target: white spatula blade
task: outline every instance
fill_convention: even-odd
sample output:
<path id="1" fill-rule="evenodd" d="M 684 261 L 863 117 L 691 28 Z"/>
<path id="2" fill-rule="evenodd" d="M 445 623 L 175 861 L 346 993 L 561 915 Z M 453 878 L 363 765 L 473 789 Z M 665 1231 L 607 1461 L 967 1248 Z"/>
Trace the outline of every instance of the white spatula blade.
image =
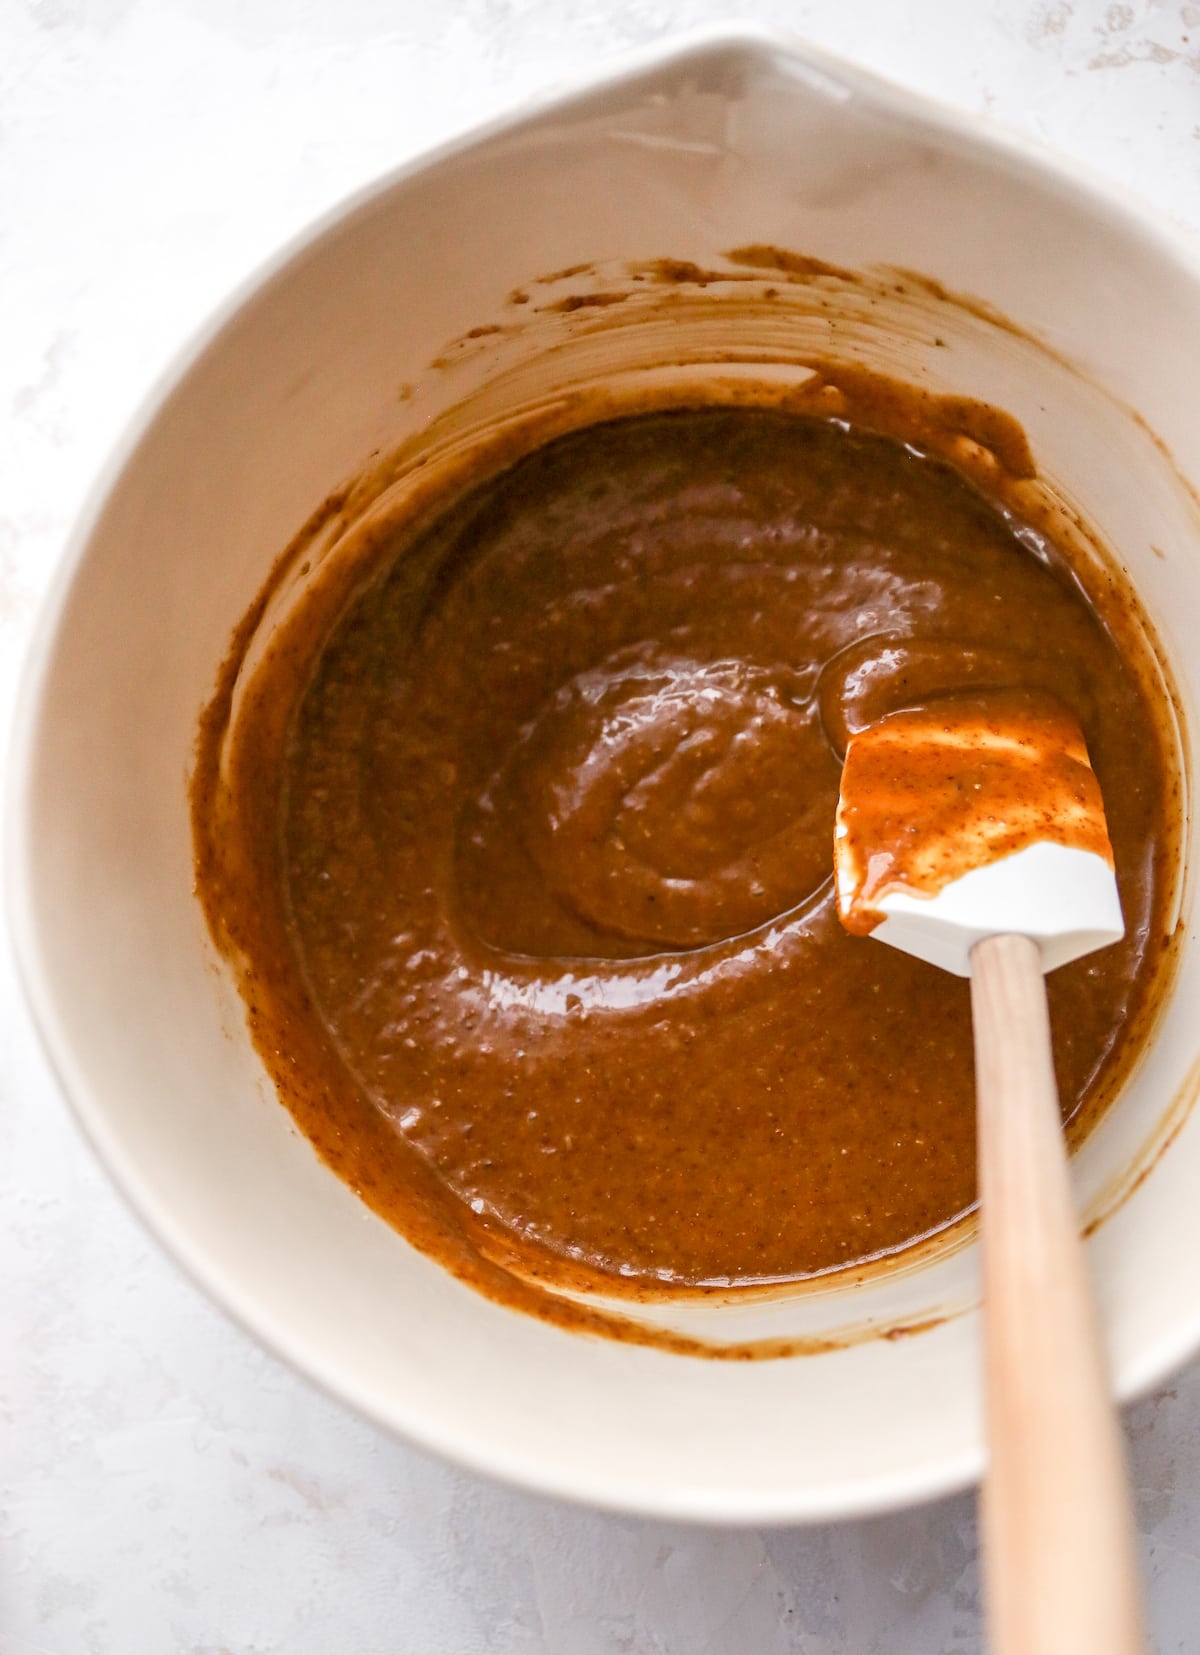
<path id="1" fill-rule="evenodd" d="M 1042 841 L 970 872 L 928 897 L 895 890 L 877 904 L 884 917 L 871 936 L 959 976 L 970 977 L 970 949 L 986 937 L 1013 933 L 1031 937 L 1038 945 L 1046 972 L 1121 939 L 1125 929 L 1114 871 L 1103 858 L 1093 853 Z"/>
<path id="2" fill-rule="evenodd" d="M 1064 705 L 1039 692 L 1011 690 L 940 698 L 890 715 L 852 737 L 847 750 L 835 826 L 834 863 L 840 917 L 849 930 L 866 934 L 955 974 L 969 978 L 971 949 L 986 938 L 1011 934 L 1032 939 L 1045 973 L 1122 938 L 1124 924 L 1100 789 L 1078 721 Z"/>

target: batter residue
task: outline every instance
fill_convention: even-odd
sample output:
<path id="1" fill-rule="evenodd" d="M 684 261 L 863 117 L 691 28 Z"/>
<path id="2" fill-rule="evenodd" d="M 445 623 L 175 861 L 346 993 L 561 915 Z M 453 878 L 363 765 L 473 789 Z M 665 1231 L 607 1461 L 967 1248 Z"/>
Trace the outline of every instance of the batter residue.
<path id="1" fill-rule="evenodd" d="M 1069 1113 L 1103 1096 L 1137 1049 L 1165 930 L 1171 759 L 1129 637 L 1115 638 L 1056 548 L 1010 520 L 944 461 L 850 423 L 754 408 L 712 407 L 620 419 L 565 435 L 473 489 L 406 545 L 386 548 L 325 639 L 281 741 L 268 740 L 270 684 L 259 685 L 244 717 L 263 726 L 233 786 L 257 846 L 240 883 L 223 867 L 204 784 L 195 793 L 201 895 L 250 961 L 251 1025 L 301 1127 L 377 1209 L 461 1271 L 481 1257 L 553 1281 L 641 1293 L 797 1279 L 896 1249 L 951 1222 L 975 1200 L 972 1052 L 967 984 L 839 928 L 830 877 L 833 822 L 846 736 L 889 712 L 956 690 L 1045 691 L 1079 718 L 1103 793 L 1128 927 L 1124 942 L 1054 974 L 1049 983 L 1061 1093 Z"/>

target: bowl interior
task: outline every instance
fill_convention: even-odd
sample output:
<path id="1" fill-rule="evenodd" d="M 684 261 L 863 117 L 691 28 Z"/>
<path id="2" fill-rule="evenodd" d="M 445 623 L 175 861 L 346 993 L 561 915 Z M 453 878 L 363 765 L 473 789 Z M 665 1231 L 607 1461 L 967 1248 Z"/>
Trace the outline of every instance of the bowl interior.
<path id="1" fill-rule="evenodd" d="M 736 246 L 773 244 L 854 269 L 911 268 L 988 301 L 1030 334 L 901 277 L 869 314 L 799 304 L 783 352 L 837 354 L 924 384 L 993 401 L 1023 421 L 1042 470 L 1120 555 L 1166 648 L 1182 695 L 1182 731 L 1194 727 L 1200 660 L 1183 646 L 1200 619 L 1199 512 L 1185 477 L 1200 475 L 1189 368 L 1200 350 L 1200 272 L 1164 238 L 1092 188 L 842 65 L 753 38 L 681 48 L 391 178 L 305 240 L 214 327 L 147 412 L 81 531 L 35 649 L 18 738 L 9 890 L 26 983 L 55 1064 L 84 1124 L 129 1195 L 179 1259 L 257 1335 L 350 1403 L 435 1449 L 532 1486 L 630 1510 L 762 1522 L 872 1510 L 954 1486 L 980 1465 L 975 1249 L 971 1247 L 853 1289 L 840 1284 L 778 1304 L 672 1312 L 676 1326 L 722 1340 L 931 1321 L 908 1338 L 859 1340 L 831 1354 L 751 1363 L 706 1362 L 564 1333 L 486 1302 L 405 1244 L 320 1165 L 275 1099 L 245 1034 L 240 1001 L 212 949 L 193 893 L 186 781 L 197 721 L 235 626 L 282 548 L 324 496 L 367 459 L 435 427 L 450 441 L 591 378 L 642 384 L 667 362 L 711 363 L 723 339 L 719 288 L 692 290 L 670 328 L 648 306 L 602 327 L 600 312 L 551 310 L 555 296 L 664 255 L 710 267 Z M 1081 1201 L 1105 1219 L 1090 1243 L 1120 1388 L 1128 1395 L 1193 1349 L 1200 1325 L 1185 1264 L 1200 1243 L 1200 1130 L 1188 1116 L 1200 1043 L 1188 1015 L 1200 964 L 1188 927 L 1174 992 L 1143 1065 L 1075 1161 Z M 1123 1188 L 1164 1137 L 1171 1144 L 1126 1200 Z M 587 275 L 538 278 L 591 262 Z"/>

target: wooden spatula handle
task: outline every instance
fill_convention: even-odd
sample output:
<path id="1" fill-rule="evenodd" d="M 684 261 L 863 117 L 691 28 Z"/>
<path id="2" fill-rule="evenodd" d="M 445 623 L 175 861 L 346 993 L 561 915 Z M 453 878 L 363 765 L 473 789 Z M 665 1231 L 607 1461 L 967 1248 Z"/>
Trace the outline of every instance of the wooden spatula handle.
<path id="1" fill-rule="evenodd" d="M 1142 1655 L 1146 1648 L 1141 1611 L 1136 1538 L 1120 1424 L 1111 1399 L 1100 1332 L 1069 1182 L 1053 1062 L 1044 982 L 1037 946 L 1024 937 L 1004 936 L 979 943 L 971 956 L 976 1063 L 989 1464 L 982 1500 L 985 1593 L 993 1655 Z"/>

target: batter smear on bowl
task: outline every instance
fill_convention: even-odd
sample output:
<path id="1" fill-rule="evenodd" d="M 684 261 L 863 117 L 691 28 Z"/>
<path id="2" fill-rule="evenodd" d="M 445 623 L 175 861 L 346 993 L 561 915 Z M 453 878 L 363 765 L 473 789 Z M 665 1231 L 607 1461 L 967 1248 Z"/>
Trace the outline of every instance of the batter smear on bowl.
<path id="1" fill-rule="evenodd" d="M 1017 691 L 1055 698 L 1080 721 L 1104 798 L 1128 929 L 1124 941 L 1049 978 L 1061 1094 L 1070 1114 L 1093 1117 L 1124 1075 L 1145 1033 L 1166 944 L 1178 783 L 1144 634 L 1111 594 L 1099 608 L 1066 557 L 936 455 L 856 418 L 831 420 L 769 407 L 715 406 L 652 412 L 591 425 L 549 441 L 450 501 L 431 522 L 381 540 L 332 620 L 265 655 L 229 725 L 237 650 L 205 722 L 193 795 L 199 889 L 219 941 L 238 960 L 256 1042 L 298 1122 L 326 1159 L 403 1232 L 491 1293 L 551 1301 L 530 1282 L 638 1296 L 787 1283 L 900 1251 L 959 1220 L 975 1196 L 972 1048 L 967 985 L 892 950 L 864 948 L 838 926 L 831 872 L 833 822 L 848 734 L 947 692 Z"/>

